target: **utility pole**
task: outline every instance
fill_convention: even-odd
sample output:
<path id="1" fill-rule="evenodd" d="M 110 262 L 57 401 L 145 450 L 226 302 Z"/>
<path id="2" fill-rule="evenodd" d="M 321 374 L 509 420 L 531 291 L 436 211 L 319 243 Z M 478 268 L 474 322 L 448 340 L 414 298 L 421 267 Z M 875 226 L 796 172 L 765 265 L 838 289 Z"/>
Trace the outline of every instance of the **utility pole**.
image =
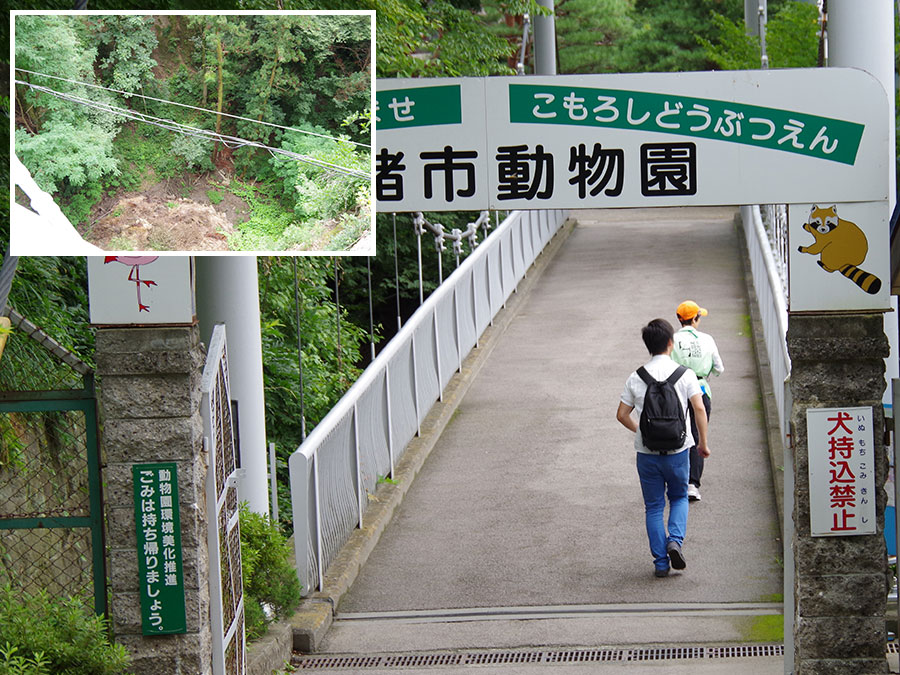
<path id="1" fill-rule="evenodd" d="M 767 0 L 744 0 L 744 17 L 746 34 L 752 36 L 758 36 L 760 40 L 761 52 L 761 67 L 764 69 L 768 68 L 768 57 L 766 47 Z"/>
<path id="2" fill-rule="evenodd" d="M 537 0 L 537 4 L 550 10 L 551 14 L 547 16 L 538 15 L 534 17 L 535 75 L 556 75 L 556 50 L 555 17 L 552 13 L 554 9 L 554 0 Z"/>
<path id="3" fill-rule="evenodd" d="M 744 0 L 744 17 L 746 32 L 748 35 L 759 36 L 759 23 L 760 11 L 762 8 L 765 12 L 766 0 Z"/>

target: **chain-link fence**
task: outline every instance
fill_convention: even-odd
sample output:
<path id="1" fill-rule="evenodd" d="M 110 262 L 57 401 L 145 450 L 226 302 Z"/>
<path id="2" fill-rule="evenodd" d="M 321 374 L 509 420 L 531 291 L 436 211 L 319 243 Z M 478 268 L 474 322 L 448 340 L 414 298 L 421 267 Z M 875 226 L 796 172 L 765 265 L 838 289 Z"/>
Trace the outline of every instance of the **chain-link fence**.
<path id="1" fill-rule="evenodd" d="M 100 473 L 98 455 L 96 407 L 91 368 L 14 312 L 10 312 L 15 329 L 9 337 L 0 361 L 0 584 L 10 584 L 14 589 L 32 594 L 43 589 L 53 596 L 80 596 L 99 613 L 106 613 L 106 602 Z"/>

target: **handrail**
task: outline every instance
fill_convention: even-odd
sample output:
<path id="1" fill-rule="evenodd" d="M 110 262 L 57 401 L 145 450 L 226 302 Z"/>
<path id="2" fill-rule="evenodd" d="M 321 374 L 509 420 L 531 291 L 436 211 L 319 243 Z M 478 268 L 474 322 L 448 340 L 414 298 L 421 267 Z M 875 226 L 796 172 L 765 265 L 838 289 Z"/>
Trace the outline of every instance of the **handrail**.
<path id="1" fill-rule="evenodd" d="M 751 267 L 751 272 L 763 328 L 763 333 L 777 404 L 780 429 L 784 440 L 788 432 L 788 418 L 790 413 L 787 409 L 788 400 L 785 383 L 790 374 L 791 364 L 786 341 L 788 309 L 782 281 L 768 235 L 765 230 L 758 205 L 744 206 L 741 210 Z"/>
<path id="2" fill-rule="evenodd" d="M 419 432 L 421 422 L 479 338 L 544 247 L 565 220 L 565 211 L 514 211 L 431 294 L 291 456 L 289 461 L 297 570 L 305 594 L 323 586 L 325 569 L 356 527 L 361 527 L 369 494 L 374 492 L 381 477 L 391 475 L 408 442 Z"/>

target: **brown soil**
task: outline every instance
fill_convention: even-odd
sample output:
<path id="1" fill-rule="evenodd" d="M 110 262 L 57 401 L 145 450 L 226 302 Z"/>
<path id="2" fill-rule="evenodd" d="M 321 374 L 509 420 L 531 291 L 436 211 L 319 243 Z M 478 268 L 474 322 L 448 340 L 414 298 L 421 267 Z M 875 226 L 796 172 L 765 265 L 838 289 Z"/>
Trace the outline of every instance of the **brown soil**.
<path id="1" fill-rule="evenodd" d="M 211 184 L 207 176 L 191 177 L 186 175 L 187 184 L 175 186 L 175 181 L 151 182 L 147 180 L 140 191 L 107 196 L 94 210 L 93 224 L 83 235 L 86 240 L 106 250 L 209 251 L 228 251 L 227 236 L 235 231 L 234 225 L 247 219 L 250 213 L 247 204 L 234 195 Z M 210 201 L 207 190 L 215 190 L 225 197 L 215 206 Z"/>

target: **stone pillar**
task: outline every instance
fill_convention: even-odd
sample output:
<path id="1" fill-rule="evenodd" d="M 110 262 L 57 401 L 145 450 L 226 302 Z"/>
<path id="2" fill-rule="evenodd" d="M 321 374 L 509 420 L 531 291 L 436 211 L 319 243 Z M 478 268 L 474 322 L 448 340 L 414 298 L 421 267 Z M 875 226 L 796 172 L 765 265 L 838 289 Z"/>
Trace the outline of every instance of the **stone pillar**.
<path id="1" fill-rule="evenodd" d="M 96 335 L 96 355 L 102 425 L 102 449 L 106 462 L 106 506 L 109 550 L 108 565 L 112 597 L 111 610 L 112 626 L 116 641 L 124 645 L 132 655 L 135 675 L 204 674 L 211 673 L 211 652 L 205 486 L 208 462 L 202 446 L 202 422 L 200 414 L 200 380 L 204 356 L 197 325 L 183 327 L 100 328 Z M 176 462 L 177 468 L 187 633 L 146 637 L 142 636 L 132 465 L 152 462 Z"/>
<path id="2" fill-rule="evenodd" d="M 794 581 L 794 662 L 796 675 L 854 675 L 889 672 L 885 654 L 885 612 L 888 581 L 885 544 L 883 534 L 886 497 L 884 486 L 889 466 L 883 441 L 884 359 L 889 350 L 881 313 L 857 315 L 790 315 L 787 342 L 792 363 L 791 384 L 793 399 L 792 418 L 795 478 L 794 533 L 792 545 L 795 558 Z M 877 532 L 873 535 L 830 537 L 810 536 L 810 497 L 806 411 L 809 407 L 873 406 Z"/>

